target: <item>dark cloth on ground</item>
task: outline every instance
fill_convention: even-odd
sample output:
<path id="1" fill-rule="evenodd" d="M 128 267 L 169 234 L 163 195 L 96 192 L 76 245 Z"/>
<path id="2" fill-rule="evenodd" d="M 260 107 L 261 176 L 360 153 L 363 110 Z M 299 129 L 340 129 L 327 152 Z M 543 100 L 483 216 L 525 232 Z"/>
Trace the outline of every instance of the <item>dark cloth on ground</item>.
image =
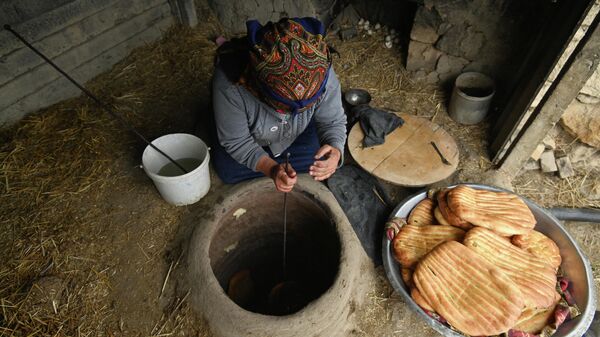
<path id="1" fill-rule="evenodd" d="M 211 154 L 213 164 L 217 174 L 225 184 L 234 184 L 242 181 L 265 176 L 260 172 L 256 172 L 239 163 L 229 155 L 225 149 L 221 146 L 214 133 L 213 134 L 212 144 L 213 143 Z M 314 156 L 320 148 L 315 122 L 311 121 L 303 132 L 296 139 L 283 153 L 290 152 L 290 164 L 297 173 L 304 173 L 308 172 L 309 168 L 315 161 Z M 283 163 L 286 160 L 284 155 L 275 157 L 267 146 L 264 149 L 270 157 L 279 163 Z"/>
<path id="2" fill-rule="evenodd" d="M 381 251 L 381 247 L 384 226 L 391 211 L 389 198 L 377 180 L 366 172 L 358 167 L 351 165 L 345 165 L 337 171 L 333 176 L 328 179 L 327 184 L 347 216 L 366 253 L 373 261 L 375 265 L 381 265 L 382 261 Z M 375 194 L 374 188 L 388 205 L 387 207 Z"/>
<path id="3" fill-rule="evenodd" d="M 363 142 L 363 147 L 369 147 L 382 144 L 385 142 L 385 136 L 392 132 L 397 128 L 403 125 L 404 121 L 401 117 L 389 112 L 377 109 L 365 104 L 354 107 L 352 111 L 353 114 L 358 117 L 360 125 L 365 135 Z"/>

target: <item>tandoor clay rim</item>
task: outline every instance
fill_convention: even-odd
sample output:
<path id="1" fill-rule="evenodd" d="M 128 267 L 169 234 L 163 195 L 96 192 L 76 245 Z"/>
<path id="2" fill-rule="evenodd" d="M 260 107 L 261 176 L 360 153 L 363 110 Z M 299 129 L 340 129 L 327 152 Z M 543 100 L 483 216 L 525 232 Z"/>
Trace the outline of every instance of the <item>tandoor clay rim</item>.
<path id="1" fill-rule="evenodd" d="M 221 204 L 216 206 L 212 216 L 202 220 L 197 225 L 190 242 L 188 264 L 191 289 L 191 303 L 194 309 L 204 316 L 216 336 L 279 336 L 300 337 L 317 335 L 345 336 L 348 318 L 353 310 L 349 303 L 360 296 L 362 292 L 355 289 L 361 276 L 361 269 L 364 264 L 369 262 L 345 215 L 331 192 L 321 183 L 315 181 L 307 175 L 299 175 L 298 182 L 293 193 L 301 193 L 308 196 L 325 210 L 336 230 L 340 240 L 340 252 L 339 269 L 331 287 L 318 298 L 299 311 L 288 316 L 269 316 L 246 311 L 235 304 L 225 293 L 215 276 L 210 263 L 209 252 L 210 243 L 216 234 L 219 216 L 228 212 L 239 202 L 239 197 L 250 191 L 256 192 L 262 189 L 270 191 L 274 188 L 271 180 L 266 178 L 254 180 L 235 187 L 230 190 Z"/>

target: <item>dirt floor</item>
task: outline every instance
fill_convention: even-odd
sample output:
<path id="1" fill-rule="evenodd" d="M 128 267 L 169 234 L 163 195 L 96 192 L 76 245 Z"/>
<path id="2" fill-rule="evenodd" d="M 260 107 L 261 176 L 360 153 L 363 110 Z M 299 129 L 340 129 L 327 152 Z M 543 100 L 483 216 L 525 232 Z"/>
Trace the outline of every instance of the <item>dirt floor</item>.
<path id="1" fill-rule="evenodd" d="M 211 336 L 208 326 L 188 306 L 189 283 L 183 281 L 186 241 L 198 220 L 207 215 L 211 207 L 228 188 L 211 172 L 212 186 L 208 195 L 198 203 L 183 207 L 170 206 L 162 200 L 139 165 L 144 144 L 123 129 L 87 99 L 80 97 L 62 102 L 28 117 L 0 134 L 0 335 L 15 336 Z M 111 103 L 149 139 L 173 132 L 197 133 L 206 140 L 206 117 L 210 112 L 209 86 L 216 47 L 212 41 L 221 31 L 212 17 L 195 29 L 173 28 L 161 40 L 138 49 L 108 72 L 89 82 L 86 86 Z M 447 116 L 444 90 L 410 81 L 402 65 L 402 50 L 383 48 L 383 36 L 372 37 L 358 37 L 344 43 L 332 37 L 331 42 L 342 55 L 333 61 L 344 89 L 359 87 L 369 90 L 373 97 L 373 106 L 427 117 L 441 125 L 455 137 L 461 150 L 461 166 L 453 181 L 471 181 L 492 166 L 486 153 L 486 124 L 460 127 Z M 436 336 L 434 332 L 406 307 L 392 290 L 380 267 L 369 272 L 373 282 L 366 306 L 360 313 L 355 336 Z M 571 182 L 529 171 L 520 175 L 515 182 L 516 190 L 546 206 L 599 206 L 565 184 L 574 185 L 593 174 L 582 168 Z M 567 227 L 591 259 L 598 286 L 600 282 L 600 226 L 596 224 L 568 223 Z M 412 191 L 392 188 L 395 201 Z"/>

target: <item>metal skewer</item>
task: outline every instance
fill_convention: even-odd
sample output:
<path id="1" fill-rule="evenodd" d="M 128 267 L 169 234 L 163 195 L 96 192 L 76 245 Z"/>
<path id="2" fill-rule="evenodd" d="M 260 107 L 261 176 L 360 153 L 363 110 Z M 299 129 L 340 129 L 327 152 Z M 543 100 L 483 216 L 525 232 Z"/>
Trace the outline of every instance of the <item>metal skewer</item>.
<path id="1" fill-rule="evenodd" d="M 436 143 L 432 141 L 430 143 L 436 152 L 439 156 L 443 164 L 447 165 L 451 165 L 451 164 L 444 156 L 439 149 Z"/>
<path id="2" fill-rule="evenodd" d="M 284 193 L 283 220 L 283 278 L 285 282 L 286 272 L 286 259 L 287 229 L 287 192 Z M 290 154 L 289 151 L 286 155 L 285 163 L 285 167 L 284 167 L 286 175 L 288 175 L 288 170 Z"/>
<path id="3" fill-rule="evenodd" d="M 2 27 L 10 32 L 29 48 L 39 56 L 84 93 L 110 115 L 120 122 L 125 128 L 132 132 L 147 144 L 170 161 L 185 173 L 189 172 L 180 164 L 150 142 L 121 116 L 115 112 L 113 110 L 109 105 L 103 102 L 88 90 L 70 76 L 63 70 L 26 40 L 20 34 L 13 30 L 11 26 L 6 24 Z"/>

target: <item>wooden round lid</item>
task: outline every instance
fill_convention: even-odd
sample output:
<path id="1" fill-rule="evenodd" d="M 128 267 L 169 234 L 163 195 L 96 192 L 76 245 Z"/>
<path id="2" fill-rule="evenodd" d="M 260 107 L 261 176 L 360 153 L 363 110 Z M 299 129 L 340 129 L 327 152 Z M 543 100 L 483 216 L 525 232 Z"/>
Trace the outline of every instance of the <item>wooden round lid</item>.
<path id="1" fill-rule="evenodd" d="M 364 134 L 358 122 L 353 126 L 348 137 L 348 145 L 350 153 L 356 161 L 363 169 L 377 177 L 395 185 L 415 187 L 419 187 L 435 183 L 448 177 L 455 172 L 459 161 L 459 152 L 455 140 L 440 126 L 423 118 L 399 113 L 406 123 L 385 137 L 385 143 L 372 147 L 364 148 L 362 143 Z M 445 164 L 433 144 L 438 148 L 440 153 L 450 164 Z"/>

